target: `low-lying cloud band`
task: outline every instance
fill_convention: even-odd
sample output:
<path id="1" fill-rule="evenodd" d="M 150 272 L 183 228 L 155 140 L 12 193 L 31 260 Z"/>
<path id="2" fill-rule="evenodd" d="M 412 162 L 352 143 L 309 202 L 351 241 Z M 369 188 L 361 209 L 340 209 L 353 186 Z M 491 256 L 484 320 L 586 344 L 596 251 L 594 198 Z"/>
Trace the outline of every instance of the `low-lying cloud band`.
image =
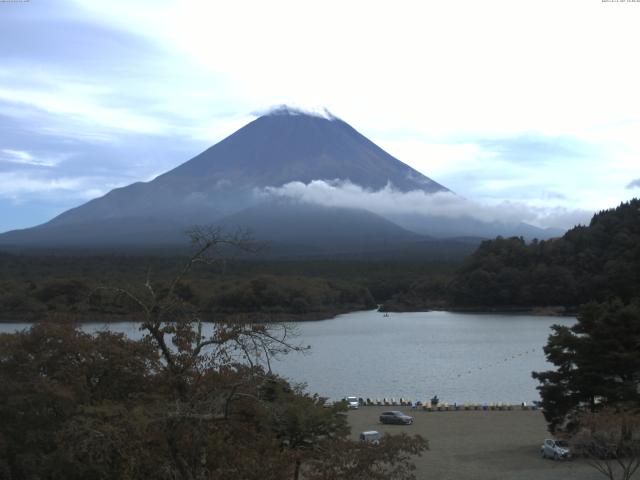
<path id="1" fill-rule="evenodd" d="M 578 224 L 586 224 L 594 213 L 583 210 L 570 210 L 563 207 L 536 207 L 517 202 L 505 201 L 494 204 L 485 204 L 467 199 L 450 192 L 427 193 L 420 190 L 405 192 L 399 191 L 390 184 L 377 191 L 369 190 L 345 180 L 315 180 L 306 184 L 302 182 L 291 182 L 279 187 L 265 187 L 263 194 L 277 198 L 288 198 L 303 202 L 325 206 L 365 209 L 381 215 L 414 214 L 432 217 L 463 218 L 471 218 L 486 222 L 501 222 L 507 224 L 514 224 L 525 222 L 539 227 L 568 229 Z"/>

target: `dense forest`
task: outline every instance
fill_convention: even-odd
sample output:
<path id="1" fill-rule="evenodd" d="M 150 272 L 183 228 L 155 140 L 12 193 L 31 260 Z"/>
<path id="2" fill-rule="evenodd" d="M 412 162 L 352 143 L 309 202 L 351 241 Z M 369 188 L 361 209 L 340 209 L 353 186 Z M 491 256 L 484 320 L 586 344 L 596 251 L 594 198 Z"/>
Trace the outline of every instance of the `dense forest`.
<path id="1" fill-rule="evenodd" d="M 407 290 L 396 295 L 386 306 L 391 309 L 458 308 L 494 308 L 498 309 L 560 306 L 572 310 L 589 301 L 603 301 L 615 297 L 627 302 L 640 293 L 640 200 L 634 199 L 615 208 L 597 213 L 588 226 L 577 226 L 566 233 L 563 237 L 542 241 L 535 240 L 527 244 L 522 238 L 499 238 L 482 242 L 478 249 L 463 262 L 453 275 L 434 276 L 417 281 Z"/>
<path id="2" fill-rule="evenodd" d="M 374 308 L 394 296 L 409 291 L 417 278 L 448 278 L 460 263 L 452 261 L 362 260 L 277 260 L 229 258 L 222 262 L 195 266 L 189 278 L 180 283 L 178 292 L 187 303 L 205 318 L 213 319 L 232 314 L 241 314 L 268 320 L 318 319 L 349 311 Z M 33 320 L 58 317 L 107 320 L 125 318 L 135 314 L 135 308 L 122 298 L 109 292 L 109 288 L 127 288 L 145 283 L 148 277 L 160 291 L 177 273 L 185 257 L 125 255 L 38 255 L 0 253 L 0 321 Z"/>
<path id="3" fill-rule="evenodd" d="M 560 238 L 526 243 L 521 237 L 499 238 L 482 242 L 476 251 L 465 259 L 428 260 L 390 259 L 320 259 L 274 260 L 241 258 L 195 268 L 191 277 L 179 286 L 184 299 L 205 316 L 213 319 L 230 314 L 261 316 L 264 320 L 315 319 L 359 309 L 370 309 L 380 304 L 389 311 L 441 309 L 522 309 L 557 307 L 574 313 L 578 306 L 590 301 L 602 301 L 615 297 L 627 302 L 640 292 L 640 200 L 635 199 L 616 208 L 596 213 L 588 226 L 577 226 Z M 124 287 L 141 283 L 148 276 L 161 289 L 176 273 L 183 259 L 172 256 L 110 255 L 38 255 L 0 253 L 0 319 L 6 321 L 35 319 L 60 315 L 106 319 L 131 315 L 130 305 L 101 291 L 102 287 Z"/>

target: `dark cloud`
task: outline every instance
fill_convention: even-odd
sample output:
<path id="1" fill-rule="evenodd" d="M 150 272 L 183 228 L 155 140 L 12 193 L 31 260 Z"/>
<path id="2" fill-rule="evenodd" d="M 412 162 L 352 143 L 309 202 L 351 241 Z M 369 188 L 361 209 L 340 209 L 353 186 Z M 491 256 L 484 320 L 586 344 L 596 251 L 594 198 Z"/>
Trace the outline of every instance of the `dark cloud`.
<path id="1" fill-rule="evenodd" d="M 168 63 L 166 51 L 143 36 L 103 23 L 74 3 L 63 0 L 54 2 L 34 2 L 1 6 L 0 23 L 3 39 L 0 45 L 0 203 L 3 213 L 8 201 L 13 213 L 0 216 L 0 231 L 17 226 L 26 226 L 41 223 L 62 210 L 76 206 L 115 187 L 149 179 L 172 168 L 198 154 L 217 140 L 204 141 L 203 117 L 209 118 L 207 107 L 213 97 L 206 97 L 210 91 L 223 91 L 213 79 L 200 77 L 174 58 Z M 205 94 L 205 98 L 198 94 L 171 91 L 184 83 Z M 217 104 L 210 109 L 215 112 L 227 111 Z M 198 89 L 205 82 L 210 89 Z"/>
<path id="2" fill-rule="evenodd" d="M 122 132 L 114 132 L 97 127 L 87 130 L 85 126 L 75 122 L 64 116 L 42 111 L 30 106 L 17 106 L 0 101 L 0 158 L 3 149 L 26 152 L 37 160 L 33 165 L 12 163 L 12 169 L 38 167 L 37 163 L 55 163 L 54 169 L 70 175 L 88 175 L 108 173 L 112 176 L 132 178 L 138 180 L 147 176 L 151 172 L 160 172 L 171 168 L 193 156 L 209 145 L 205 142 L 176 136 L 164 136 Z M 14 109 L 22 108 L 23 117 L 2 115 L 5 105 Z"/>
<path id="3" fill-rule="evenodd" d="M 630 182 L 626 187 L 626 189 L 629 189 L 640 188 L 640 178 L 639 178 Z"/>
<path id="4" fill-rule="evenodd" d="M 10 9 L 10 15 L 5 15 L 4 5 L 0 17 L 0 29 L 4 38 L 0 45 L 0 97 L 25 102 L 49 100 L 45 95 L 54 95 L 62 101 L 72 97 L 85 107 L 90 103 L 109 109 L 170 125 L 175 119 L 185 129 L 194 126 L 199 119 L 198 113 L 207 112 L 208 118 L 230 115 L 219 113 L 229 108 L 217 93 L 226 90 L 224 80 L 199 70 L 199 66 L 179 57 L 164 44 L 151 37 L 128 30 L 95 16 L 75 3 L 61 1 L 57 2 L 29 2 L 29 7 Z M 97 123 L 102 121 L 103 112 L 95 111 Z"/>
<path id="5" fill-rule="evenodd" d="M 114 67 L 120 65 L 124 68 L 151 55 L 162 54 L 147 39 L 132 33 L 108 27 L 83 14 L 83 10 L 65 1 L 54 2 L 30 2 L 22 8 L 14 8 L 7 12 L 4 5 L 0 17 L 0 28 L 4 39 L 0 44 L 0 54 L 4 65 L 15 63 L 37 66 L 42 69 L 48 65 L 61 69 L 70 68 L 83 69 L 85 74 L 97 74 L 106 71 L 112 76 Z"/>

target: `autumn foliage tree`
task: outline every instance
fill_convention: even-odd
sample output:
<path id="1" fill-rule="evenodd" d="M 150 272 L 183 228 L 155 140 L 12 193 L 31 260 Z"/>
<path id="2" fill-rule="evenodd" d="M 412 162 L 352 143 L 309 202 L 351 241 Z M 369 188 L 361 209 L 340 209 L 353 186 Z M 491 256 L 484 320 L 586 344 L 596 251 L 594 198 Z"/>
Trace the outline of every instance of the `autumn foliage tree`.
<path id="1" fill-rule="evenodd" d="M 178 480 L 215 479 L 236 480 L 298 478 L 303 471 L 305 478 L 378 478 L 385 471 L 397 479 L 412 479 L 411 456 L 420 454 L 428 445 L 419 437 L 400 437 L 386 440 L 379 448 L 347 440 L 349 430 L 343 404 L 325 408 L 325 400 L 285 381 L 271 372 L 270 358 L 301 349 L 287 325 L 256 323 L 237 317 L 205 325 L 185 298 L 182 282 L 194 265 L 215 260 L 232 248 L 251 249 L 247 236 L 240 235 L 227 236 L 218 230 L 200 228 L 191 233 L 194 251 L 172 283 L 155 284 L 150 273 L 143 286 L 104 289 L 95 294 L 113 295 L 139 309 L 142 316 L 143 339 L 135 341 L 109 331 L 91 335 L 68 323 L 40 323 L 21 333 L 0 335 L 0 477 L 15 480 L 38 478 L 63 479 L 127 479 L 150 478 Z"/>

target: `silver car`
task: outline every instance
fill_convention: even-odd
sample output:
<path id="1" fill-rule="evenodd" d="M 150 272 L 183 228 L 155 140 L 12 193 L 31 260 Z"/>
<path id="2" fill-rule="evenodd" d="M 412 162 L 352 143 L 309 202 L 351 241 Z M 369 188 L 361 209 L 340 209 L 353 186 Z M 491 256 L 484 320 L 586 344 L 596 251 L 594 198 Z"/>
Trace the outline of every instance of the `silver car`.
<path id="1" fill-rule="evenodd" d="M 357 397 L 353 396 L 348 396 L 350 397 L 346 397 L 346 401 L 348 409 L 358 409 L 359 407 L 359 400 Z"/>
<path id="2" fill-rule="evenodd" d="M 376 446 L 380 444 L 380 434 L 378 431 L 372 430 L 371 431 L 367 431 L 361 432 L 359 437 L 362 442 L 368 443 Z"/>
<path id="3" fill-rule="evenodd" d="M 557 460 L 563 459 L 567 459 L 571 458 L 571 452 L 569 446 L 567 442 L 562 440 L 549 439 L 545 439 L 543 444 L 541 447 L 541 454 L 542 458 L 551 458 Z"/>

